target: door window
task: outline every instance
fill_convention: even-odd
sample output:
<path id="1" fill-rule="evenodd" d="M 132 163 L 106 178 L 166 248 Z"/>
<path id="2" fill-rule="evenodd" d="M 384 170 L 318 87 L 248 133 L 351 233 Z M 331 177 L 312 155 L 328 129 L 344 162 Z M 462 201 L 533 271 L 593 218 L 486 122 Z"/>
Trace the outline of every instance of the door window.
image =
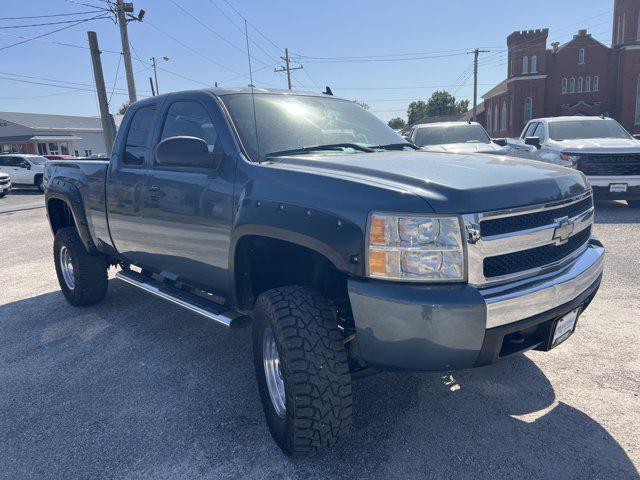
<path id="1" fill-rule="evenodd" d="M 155 107 L 141 107 L 135 112 L 130 125 L 125 144 L 123 159 L 123 164 L 129 166 L 142 166 L 148 149 L 148 143 L 155 112 Z"/>
<path id="2" fill-rule="evenodd" d="M 200 103 L 191 101 L 182 101 L 173 103 L 168 110 L 163 127 L 160 141 L 170 137 L 179 136 L 186 136 L 199 138 L 206 142 L 210 153 L 223 151 L 212 121 L 209 115 Z"/>
<path id="3" fill-rule="evenodd" d="M 543 123 L 538 123 L 536 128 L 532 136 L 540 138 L 540 142 L 543 143 L 546 139 L 544 125 Z"/>
<path id="4" fill-rule="evenodd" d="M 528 137 L 533 136 L 533 131 L 534 133 L 536 126 L 537 128 L 537 122 L 533 122 L 528 125 L 523 134 L 522 137 L 523 140 L 527 138 Z"/>

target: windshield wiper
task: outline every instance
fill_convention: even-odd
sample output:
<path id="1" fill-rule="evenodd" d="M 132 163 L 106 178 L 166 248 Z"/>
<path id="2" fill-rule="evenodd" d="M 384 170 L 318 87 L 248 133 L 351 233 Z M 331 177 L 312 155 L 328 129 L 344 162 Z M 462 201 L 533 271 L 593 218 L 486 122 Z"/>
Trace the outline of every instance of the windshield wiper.
<path id="1" fill-rule="evenodd" d="M 294 149 L 272 152 L 265 155 L 266 158 L 287 155 L 291 155 L 316 151 L 329 150 L 337 150 L 350 148 L 356 150 L 369 153 L 374 151 L 372 148 L 353 143 L 337 143 L 335 144 L 330 144 L 311 146 L 302 147 Z"/>
<path id="2" fill-rule="evenodd" d="M 392 144 L 378 145 L 368 145 L 368 147 L 372 149 L 395 150 L 401 150 L 405 147 L 409 147 L 413 149 L 414 150 L 418 150 L 419 148 L 414 145 L 410 143 L 390 143 Z"/>

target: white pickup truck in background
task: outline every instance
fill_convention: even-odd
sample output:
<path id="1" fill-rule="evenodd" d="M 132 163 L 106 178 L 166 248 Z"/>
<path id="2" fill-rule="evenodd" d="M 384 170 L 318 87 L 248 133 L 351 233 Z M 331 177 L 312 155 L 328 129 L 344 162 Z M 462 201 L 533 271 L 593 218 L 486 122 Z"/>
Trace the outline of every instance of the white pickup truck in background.
<path id="1" fill-rule="evenodd" d="M 631 135 L 617 122 L 611 118 L 593 117 L 556 117 L 536 119 L 529 121 L 518 139 L 507 141 L 507 155 L 533 159 L 577 169 L 585 174 L 593 188 L 595 196 L 600 199 L 626 200 L 629 206 L 640 208 L 640 142 Z"/>
<path id="2" fill-rule="evenodd" d="M 438 152 L 443 152 L 463 154 L 474 153 L 506 154 L 504 147 L 494 142 L 481 124 L 474 122 L 442 122 L 416 125 L 405 135 L 406 139 L 423 150 Z"/>

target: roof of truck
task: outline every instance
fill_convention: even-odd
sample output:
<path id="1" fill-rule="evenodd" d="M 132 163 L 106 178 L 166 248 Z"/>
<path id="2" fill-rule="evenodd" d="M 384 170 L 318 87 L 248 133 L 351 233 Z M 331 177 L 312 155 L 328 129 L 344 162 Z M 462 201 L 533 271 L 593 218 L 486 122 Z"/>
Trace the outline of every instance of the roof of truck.
<path id="1" fill-rule="evenodd" d="M 611 120 L 611 117 L 591 116 L 560 116 L 558 117 L 547 117 L 534 119 L 531 121 L 540 122 L 557 122 L 570 121 L 593 120 Z"/>
<path id="2" fill-rule="evenodd" d="M 160 95 L 161 96 L 167 96 L 172 94 L 194 92 L 200 92 L 204 91 L 212 93 L 217 96 L 222 96 L 234 94 L 249 94 L 253 92 L 255 94 L 277 94 L 284 95 L 305 96 L 328 97 L 343 99 L 343 98 L 337 96 L 329 95 L 319 92 L 314 92 L 294 90 L 254 87 L 253 89 L 250 87 L 229 87 L 225 88 L 219 87 L 210 87 L 212 88 L 199 89 L 184 91 L 178 91 Z"/>

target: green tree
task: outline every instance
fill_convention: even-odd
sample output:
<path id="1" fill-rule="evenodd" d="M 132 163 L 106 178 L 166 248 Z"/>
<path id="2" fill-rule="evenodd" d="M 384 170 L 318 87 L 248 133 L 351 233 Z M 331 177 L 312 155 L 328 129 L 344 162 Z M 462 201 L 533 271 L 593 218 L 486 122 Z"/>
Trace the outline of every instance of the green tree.
<path id="1" fill-rule="evenodd" d="M 353 102 L 361 106 L 363 109 L 368 110 L 370 108 L 368 104 L 362 101 L 357 100 L 353 100 Z"/>
<path id="2" fill-rule="evenodd" d="M 427 102 L 427 116 L 442 116 L 462 114 L 468 111 L 469 101 L 465 100 L 457 102 L 455 96 L 446 91 L 435 91 Z"/>
<path id="3" fill-rule="evenodd" d="M 415 101 L 410 103 L 407 111 L 408 123 L 412 124 L 425 117 L 456 115 L 465 113 L 469 108 L 469 100 L 464 100 L 457 102 L 455 96 L 444 90 L 434 92 L 427 102 L 420 100 Z"/>
<path id="4" fill-rule="evenodd" d="M 398 117 L 392 119 L 388 122 L 388 126 L 393 129 L 396 130 L 404 128 L 406 126 L 406 122 L 402 118 Z"/>
<path id="5" fill-rule="evenodd" d="M 118 110 L 118 114 L 123 115 L 124 115 L 130 104 L 129 101 L 125 101 Z"/>
<path id="6" fill-rule="evenodd" d="M 417 122 L 421 118 L 427 116 L 427 103 L 421 100 L 417 100 L 419 101 L 414 101 L 409 104 L 407 112 L 408 122 L 410 124 Z"/>

